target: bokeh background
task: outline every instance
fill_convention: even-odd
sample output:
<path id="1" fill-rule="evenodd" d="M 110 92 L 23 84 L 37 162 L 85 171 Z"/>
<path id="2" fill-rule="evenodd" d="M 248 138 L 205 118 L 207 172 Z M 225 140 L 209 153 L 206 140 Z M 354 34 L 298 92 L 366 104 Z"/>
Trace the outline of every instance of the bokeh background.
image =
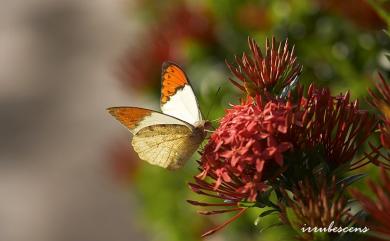
<path id="1" fill-rule="evenodd" d="M 197 215 L 196 208 L 186 203 L 187 199 L 199 199 L 186 186 L 196 172 L 196 156 L 184 169 L 174 173 L 140 162 L 129 145 L 130 134 L 105 112 L 105 108 L 120 105 L 139 106 L 158 109 L 161 63 L 169 59 L 182 65 L 190 78 L 207 119 L 216 120 L 222 116 L 229 103 L 237 103 L 240 95 L 228 81 L 229 73 L 224 60 L 233 61 L 234 56 L 248 50 L 246 41 L 248 36 L 254 37 L 262 47 L 267 37 L 275 36 L 278 41 L 288 38 L 291 45 L 295 45 L 296 54 L 304 69 L 299 81 L 305 84 L 312 83 L 330 87 L 334 94 L 350 90 L 352 97 L 361 100 L 364 107 L 370 108 L 364 101 L 368 89 L 377 78 L 377 70 L 389 77 L 390 63 L 387 57 L 390 41 L 384 30 L 388 28 L 390 2 L 357 0 L 256 0 L 217 0 L 184 1 L 176 0 L 103 0 L 87 1 L 65 0 L 2 0 L 0 11 L 0 241 L 101 241 L 141 240 L 178 241 L 198 241 L 203 232 L 227 218 L 222 216 L 208 218 Z M 257 226 L 253 225 L 257 212 L 249 212 L 225 230 L 213 236 L 209 240 L 288 240 L 289 231 L 282 227 L 266 228 L 276 222 L 276 217 L 268 217 Z"/>

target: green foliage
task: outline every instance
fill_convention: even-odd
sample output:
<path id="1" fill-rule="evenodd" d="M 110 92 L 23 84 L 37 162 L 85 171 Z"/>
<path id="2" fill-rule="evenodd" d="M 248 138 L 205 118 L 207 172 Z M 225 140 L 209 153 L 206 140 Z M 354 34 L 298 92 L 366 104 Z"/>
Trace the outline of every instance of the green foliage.
<path id="1" fill-rule="evenodd" d="M 202 217 L 197 216 L 194 209 L 185 202 L 192 194 L 187 186 L 187 181 L 195 167 L 193 162 L 179 172 L 173 173 L 155 166 L 145 165 L 138 174 L 137 180 L 134 184 L 137 190 L 140 206 L 146 208 L 139 210 L 138 214 L 147 234 L 151 236 L 152 240 L 163 240 L 180 241 L 185 240 L 194 241 L 198 240 L 201 234 L 202 222 Z"/>

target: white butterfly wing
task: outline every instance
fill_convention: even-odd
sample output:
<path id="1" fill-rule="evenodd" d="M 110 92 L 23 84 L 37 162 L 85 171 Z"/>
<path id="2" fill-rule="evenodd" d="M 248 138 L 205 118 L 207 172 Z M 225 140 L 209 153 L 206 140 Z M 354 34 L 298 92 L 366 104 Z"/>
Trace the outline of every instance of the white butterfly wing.
<path id="1" fill-rule="evenodd" d="M 182 69 L 178 65 L 171 63 L 163 63 L 162 75 L 161 102 L 161 109 L 163 113 L 173 116 L 184 121 L 193 125 L 198 122 L 202 120 L 202 115 L 200 111 L 196 97 L 194 93 L 186 75 Z"/>

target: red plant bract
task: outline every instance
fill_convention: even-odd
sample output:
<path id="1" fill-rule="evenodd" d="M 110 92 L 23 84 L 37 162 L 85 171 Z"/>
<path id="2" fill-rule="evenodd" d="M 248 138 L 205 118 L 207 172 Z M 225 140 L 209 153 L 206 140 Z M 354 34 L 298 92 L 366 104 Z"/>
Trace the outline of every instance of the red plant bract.
<path id="1" fill-rule="evenodd" d="M 273 93 L 281 94 L 279 92 L 288 85 L 300 74 L 302 67 L 297 61 L 297 58 L 294 53 L 294 46 L 290 52 L 288 45 L 287 39 L 282 46 L 281 42 L 277 43 L 274 37 L 271 42 L 266 39 L 266 47 L 265 54 L 264 57 L 259 47 L 253 39 L 248 38 L 248 44 L 251 51 L 252 57 L 247 55 L 246 53 L 243 53 L 241 58 L 236 56 L 235 60 L 237 67 L 225 62 L 235 77 L 240 80 L 241 84 L 232 79 L 229 80 L 241 90 L 252 96 L 257 95 L 265 95 L 268 97 Z"/>
<path id="2" fill-rule="evenodd" d="M 301 149 L 310 150 L 321 146 L 324 150 L 324 158 L 328 164 L 333 168 L 337 168 L 341 165 L 351 163 L 350 167 L 355 169 L 368 163 L 365 158 L 351 164 L 357 152 L 367 140 L 375 128 L 376 123 L 376 119 L 366 111 L 360 109 L 358 101 L 351 101 L 350 96 L 348 92 L 342 95 L 332 96 L 329 89 L 325 88 L 318 88 L 311 84 L 308 91 L 307 97 L 300 97 L 299 106 L 297 106 L 302 112 L 300 115 L 302 119 L 300 120 L 301 124 L 300 128 L 293 126 L 289 132 L 293 141 L 294 145 Z"/>

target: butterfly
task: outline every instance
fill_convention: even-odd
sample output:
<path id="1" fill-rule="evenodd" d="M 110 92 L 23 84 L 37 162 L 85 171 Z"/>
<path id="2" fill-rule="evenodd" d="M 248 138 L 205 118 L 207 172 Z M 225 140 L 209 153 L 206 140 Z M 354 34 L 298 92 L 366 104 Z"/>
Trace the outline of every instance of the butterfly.
<path id="1" fill-rule="evenodd" d="M 110 114 L 114 117 L 133 134 L 132 145 L 134 149 L 142 160 L 154 165 L 173 170 L 178 169 L 183 166 L 186 162 L 195 152 L 206 137 L 206 132 L 205 127 L 209 125 L 208 121 L 203 120 L 195 94 L 185 73 L 178 65 L 170 62 L 164 62 L 162 68 L 162 81 L 160 107 L 162 112 L 136 107 L 112 107 L 107 109 Z"/>

